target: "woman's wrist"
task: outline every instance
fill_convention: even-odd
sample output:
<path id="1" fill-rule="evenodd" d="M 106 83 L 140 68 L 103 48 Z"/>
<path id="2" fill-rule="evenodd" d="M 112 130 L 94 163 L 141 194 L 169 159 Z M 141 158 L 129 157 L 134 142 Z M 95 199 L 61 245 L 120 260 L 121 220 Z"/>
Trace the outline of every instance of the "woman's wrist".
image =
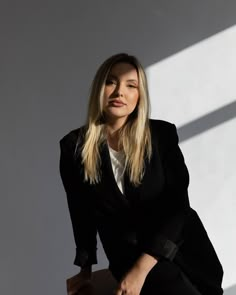
<path id="1" fill-rule="evenodd" d="M 158 263 L 158 259 L 148 254 L 144 253 L 143 253 L 138 259 L 135 264 L 134 267 L 138 269 L 142 272 L 147 275 L 154 266 Z"/>

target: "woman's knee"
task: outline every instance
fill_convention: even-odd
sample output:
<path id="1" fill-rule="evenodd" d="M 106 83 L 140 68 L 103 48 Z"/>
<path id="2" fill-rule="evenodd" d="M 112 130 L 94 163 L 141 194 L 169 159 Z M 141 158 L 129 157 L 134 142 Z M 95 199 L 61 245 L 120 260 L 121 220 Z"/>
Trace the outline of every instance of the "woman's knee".
<path id="1" fill-rule="evenodd" d="M 145 281 L 144 285 L 142 289 L 141 295 L 163 294 L 174 295 L 200 295 L 200 294 L 195 287 L 190 281 L 183 273 L 177 265 L 172 262 L 165 260 L 161 260 L 163 261 L 159 261 L 149 273 Z"/>

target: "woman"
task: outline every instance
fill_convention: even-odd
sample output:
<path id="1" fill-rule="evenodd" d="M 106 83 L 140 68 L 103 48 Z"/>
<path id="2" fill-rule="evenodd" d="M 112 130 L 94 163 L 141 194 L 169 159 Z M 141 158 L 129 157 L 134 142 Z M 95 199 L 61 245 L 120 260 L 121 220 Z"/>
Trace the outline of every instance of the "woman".
<path id="1" fill-rule="evenodd" d="M 88 282 L 91 277 L 92 264 L 96 264 L 96 233 L 98 232 L 109 262 L 109 268 L 119 284 L 115 295 L 128 294 L 138 295 L 167 294 L 189 294 L 215 295 L 223 293 L 221 286 L 223 271 L 214 249 L 196 212 L 190 207 L 188 196 L 189 174 L 181 151 L 178 145 L 178 137 L 175 125 L 165 121 L 149 119 L 149 101 L 146 77 L 143 69 L 136 57 L 125 54 L 117 54 L 106 60 L 97 71 L 91 89 L 87 120 L 85 125 L 68 133 L 60 141 L 61 154 L 60 163 L 60 171 L 67 197 L 76 246 L 76 255 L 74 263 L 82 268 L 78 276 L 79 285 Z M 71 294 L 76 291 L 76 284 Z"/>

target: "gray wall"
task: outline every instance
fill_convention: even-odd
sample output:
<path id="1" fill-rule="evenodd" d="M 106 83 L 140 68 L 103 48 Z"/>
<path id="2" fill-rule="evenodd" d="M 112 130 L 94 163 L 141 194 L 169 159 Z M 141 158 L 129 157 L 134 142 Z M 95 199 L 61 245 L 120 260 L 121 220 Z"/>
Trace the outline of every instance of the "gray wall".
<path id="1" fill-rule="evenodd" d="M 0 247 L 1 274 L 0 293 L 5 295 L 18 294 L 65 294 L 65 279 L 74 274 L 79 269 L 73 263 L 75 249 L 66 200 L 58 170 L 59 152 L 59 139 L 70 130 L 81 125 L 85 118 L 88 90 L 92 78 L 99 64 L 109 55 L 123 51 L 137 55 L 145 67 L 155 64 L 170 56 L 235 24 L 236 20 L 236 2 L 215 0 L 195 1 L 113 1 L 49 1 L 3 0 L 0 4 L 0 24 L 1 40 L 0 55 L 1 61 L 0 92 L 1 106 L 0 110 L 1 146 L 0 164 L 1 170 L 1 210 L 0 214 L 1 240 Z M 102 269 L 108 265 L 100 245 L 99 250 L 99 265 L 93 269 Z M 216 234 L 221 235 L 222 229 L 215 228 Z"/>

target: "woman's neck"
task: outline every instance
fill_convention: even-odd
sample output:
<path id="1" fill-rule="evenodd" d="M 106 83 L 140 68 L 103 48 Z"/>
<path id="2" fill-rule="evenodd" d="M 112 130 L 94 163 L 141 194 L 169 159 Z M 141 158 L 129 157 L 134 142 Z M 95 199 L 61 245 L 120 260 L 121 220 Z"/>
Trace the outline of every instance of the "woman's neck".
<path id="1" fill-rule="evenodd" d="M 108 131 L 107 134 L 107 141 L 110 147 L 114 150 L 118 151 L 119 149 L 118 145 L 119 139 L 118 131 L 113 132 L 113 133 Z"/>
<path id="2" fill-rule="evenodd" d="M 110 147 L 114 150 L 119 151 L 118 143 L 119 141 L 119 129 L 115 129 L 111 126 L 107 126 L 106 133 L 107 131 L 107 141 Z"/>
<path id="3" fill-rule="evenodd" d="M 121 119 L 120 117 L 120 120 L 115 120 L 117 121 L 107 123 L 106 125 L 107 139 L 109 146 L 113 149 L 117 151 L 121 150 L 120 149 L 118 145 L 119 139 L 119 132 L 120 128 L 124 125 L 125 122 L 123 118 Z"/>

